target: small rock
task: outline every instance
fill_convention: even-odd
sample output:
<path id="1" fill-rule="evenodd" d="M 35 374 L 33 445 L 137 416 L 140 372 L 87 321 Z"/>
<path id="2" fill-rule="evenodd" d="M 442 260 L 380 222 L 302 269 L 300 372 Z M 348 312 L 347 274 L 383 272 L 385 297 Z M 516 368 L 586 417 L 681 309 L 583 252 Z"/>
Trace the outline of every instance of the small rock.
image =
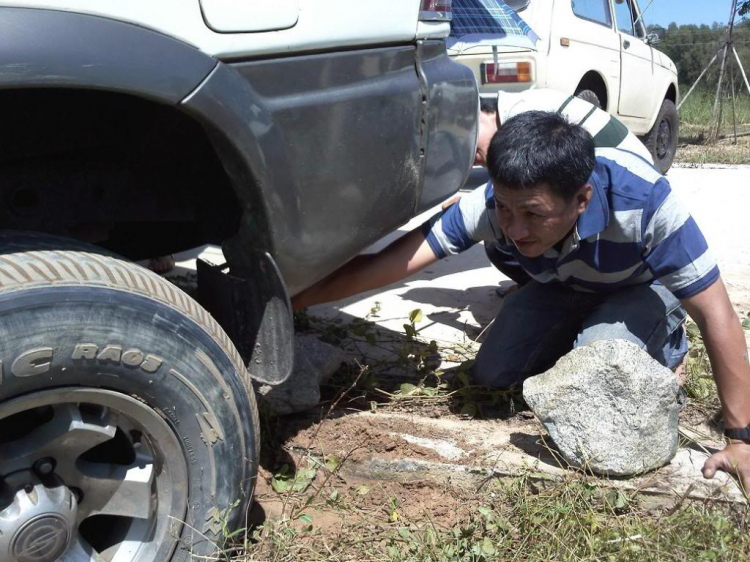
<path id="1" fill-rule="evenodd" d="M 678 378 L 672 371 L 657 362 L 635 344 L 624 340 L 607 340 L 576 348 L 558 361 L 554 367 L 543 374 L 527 379 L 523 387 L 523 397 L 545 427 L 562 455 L 569 464 L 608 476 L 630 476 L 665 465 L 676 453 L 678 442 L 678 414 L 681 407 L 678 401 Z"/>
<path id="2" fill-rule="evenodd" d="M 341 349 L 321 341 L 313 335 L 295 335 L 295 362 L 293 372 L 285 382 L 277 386 L 263 385 L 257 390 L 262 401 L 273 415 L 285 415 L 310 409 L 318 404 L 320 400 L 320 384 L 326 381 L 341 365 L 344 355 Z"/>

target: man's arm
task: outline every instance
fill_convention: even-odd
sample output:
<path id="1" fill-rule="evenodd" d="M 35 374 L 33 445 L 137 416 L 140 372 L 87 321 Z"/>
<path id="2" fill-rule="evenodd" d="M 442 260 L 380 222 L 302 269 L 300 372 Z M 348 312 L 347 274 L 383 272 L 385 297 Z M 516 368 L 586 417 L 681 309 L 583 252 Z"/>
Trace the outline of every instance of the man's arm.
<path id="1" fill-rule="evenodd" d="M 316 304 L 339 300 L 349 296 L 385 286 L 405 278 L 433 263 L 438 259 L 428 243 L 420 227 L 403 236 L 375 254 L 368 254 L 357 256 L 327 277 L 292 298 L 292 305 L 295 310 Z"/>
<path id="2" fill-rule="evenodd" d="M 719 278 L 705 290 L 681 301 L 683 305 L 700 329 L 710 360 L 714 377 L 723 409 L 725 428 L 743 428 L 750 425 L 750 365 L 748 361 L 748 352 L 744 334 L 730 301 L 723 281 Z M 706 478 L 712 478 L 718 469 L 737 474 L 740 478 L 745 489 L 750 491 L 750 445 L 740 442 L 732 442 L 722 451 L 713 455 L 705 464 L 703 473 Z"/>

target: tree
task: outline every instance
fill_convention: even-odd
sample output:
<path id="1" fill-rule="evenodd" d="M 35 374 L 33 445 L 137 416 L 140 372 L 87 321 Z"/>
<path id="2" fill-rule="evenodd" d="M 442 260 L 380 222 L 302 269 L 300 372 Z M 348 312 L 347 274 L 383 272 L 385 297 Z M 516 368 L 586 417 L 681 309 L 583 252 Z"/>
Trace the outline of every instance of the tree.
<path id="1" fill-rule="evenodd" d="M 738 3 L 738 14 L 742 16 L 746 15 L 750 10 L 750 0 L 740 0 Z"/>

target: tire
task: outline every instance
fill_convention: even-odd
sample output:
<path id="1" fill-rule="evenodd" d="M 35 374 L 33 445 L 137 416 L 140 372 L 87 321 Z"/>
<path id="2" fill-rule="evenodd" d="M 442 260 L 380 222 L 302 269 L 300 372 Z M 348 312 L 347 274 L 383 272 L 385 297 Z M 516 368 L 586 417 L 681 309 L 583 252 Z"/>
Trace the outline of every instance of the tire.
<path id="1" fill-rule="evenodd" d="M 259 448 L 259 424 L 255 400 L 244 364 L 223 330 L 193 299 L 152 272 L 96 248 L 73 241 L 25 233 L 0 233 L 0 561 L 88 560 L 92 549 L 103 558 L 140 562 L 185 561 L 214 553 L 224 531 L 242 524 L 254 488 Z M 40 535 L 44 542 L 44 557 L 28 558 L 28 553 L 40 549 Z M 35 503 L 23 498 L 36 493 Z"/>
<path id="2" fill-rule="evenodd" d="M 641 139 L 653 157 L 655 167 L 664 175 L 670 168 L 672 164 L 676 153 L 679 135 L 679 117 L 674 103 L 670 100 L 664 100 L 654 125 L 650 131 Z"/>
<path id="3" fill-rule="evenodd" d="M 576 97 L 588 102 L 600 109 L 602 108 L 602 103 L 597 94 L 592 90 L 588 89 L 584 89 L 576 93 Z"/>

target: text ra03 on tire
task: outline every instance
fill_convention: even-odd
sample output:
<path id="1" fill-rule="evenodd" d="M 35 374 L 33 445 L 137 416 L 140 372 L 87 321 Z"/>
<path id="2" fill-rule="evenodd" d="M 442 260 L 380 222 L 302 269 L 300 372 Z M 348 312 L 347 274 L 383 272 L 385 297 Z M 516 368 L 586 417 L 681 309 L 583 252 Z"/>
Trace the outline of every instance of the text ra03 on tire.
<path id="1" fill-rule="evenodd" d="M 181 561 L 213 552 L 222 527 L 234 527 L 241 523 L 255 483 L 259 439 L 257 409 L 242 361 L 222 330 L 194 300 L 158 276 L 126 261 L 74 242 L 29 234 L 0 233 L 0 558 L 3 562 L 102 561 L 147 562 Z"/>

